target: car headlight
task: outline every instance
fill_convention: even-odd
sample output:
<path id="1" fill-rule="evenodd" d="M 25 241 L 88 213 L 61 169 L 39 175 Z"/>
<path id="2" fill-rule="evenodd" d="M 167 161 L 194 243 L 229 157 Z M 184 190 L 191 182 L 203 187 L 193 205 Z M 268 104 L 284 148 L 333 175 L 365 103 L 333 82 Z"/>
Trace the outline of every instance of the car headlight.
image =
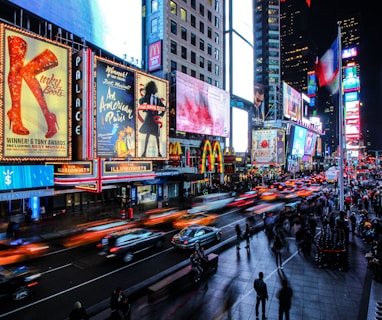
<path id="1" fill-rule="evenodd" d="M 37 273 L 26 277 L 25 280 L 26 281 L 28 282 L 33 281 L 36 279 L 41 277 L 41 273 Z"/>

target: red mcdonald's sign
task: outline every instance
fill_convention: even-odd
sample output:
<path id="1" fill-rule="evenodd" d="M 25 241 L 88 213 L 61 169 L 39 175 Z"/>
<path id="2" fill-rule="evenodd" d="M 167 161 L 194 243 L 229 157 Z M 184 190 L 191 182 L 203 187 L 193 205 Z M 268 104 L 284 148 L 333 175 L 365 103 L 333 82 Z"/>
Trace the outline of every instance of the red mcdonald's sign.
<path id="1" fill-rule="evenodd" d="M 148 60 L 148 67 L 150 72 L 153 71 L 157 70 L 161 68 L 161 46 L 161 40 L 159 40 L 149 45 L 148 51 L 149 49 Z"/>
<path id="2" fill-rule="evenodd" d="M 218 173 L 223 173 L 223 157 L 219 141 L 215 141 L 211 144 L 210 140 L 204 139 L 201 146 L 202 154 L 200 160 L 200 173 L 205 173 L 206 161 L 208 158 L 208 171 L 213 171 L 215 163 L 215 156 L 217 159 L 218 167 L 217 169 Z"/>

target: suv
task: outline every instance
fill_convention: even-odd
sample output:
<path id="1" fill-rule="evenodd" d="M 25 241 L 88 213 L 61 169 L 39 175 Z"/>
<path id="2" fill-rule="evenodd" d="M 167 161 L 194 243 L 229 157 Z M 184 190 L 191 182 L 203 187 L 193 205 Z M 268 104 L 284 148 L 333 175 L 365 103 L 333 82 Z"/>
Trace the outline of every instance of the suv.
<path id="1" fill-rule="evenodd" d="M 143 228 L 132 228 L 111 233 L 103 237 L 97 247 L 102 251 L 99 253 L 107 258 L 117 258 L 121 259 L 125 262 L 130 262 L 136 253 L 152 248 L 160 248 L 164 245 L 165 239 L 165 232 L 158 230 L 154 230 Z"/>
<path id="2" fill-rule="evenodd" d="M 24 266 L 17 268 L 12 268 L 6 269 L 0 266 L 0 298 L 5 298 L 10 297 L 16 301 L 29 297 L 32 291 L 38 284 L 41 274 L 34 271 Z"/>

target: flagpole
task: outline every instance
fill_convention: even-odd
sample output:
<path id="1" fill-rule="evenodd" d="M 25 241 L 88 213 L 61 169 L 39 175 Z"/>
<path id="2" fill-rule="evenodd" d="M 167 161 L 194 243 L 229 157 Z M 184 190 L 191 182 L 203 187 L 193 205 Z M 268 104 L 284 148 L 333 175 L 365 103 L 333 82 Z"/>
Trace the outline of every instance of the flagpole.
<path id="1" fill-rule="evenodd" d="M 339 86 L 338 95 L 339 129 L 339 175 L 340 199 L 339 203 L 340 205 L 340 211 L 344 211 L 344 158 L 343 133 L 344 125 L 343 127 L 344 117 L 343 107 L 342 94 L 342 59 L 341 36 L 341 28 L 340 21 L 338 21 L 338 48 L 339 70 Z"/>

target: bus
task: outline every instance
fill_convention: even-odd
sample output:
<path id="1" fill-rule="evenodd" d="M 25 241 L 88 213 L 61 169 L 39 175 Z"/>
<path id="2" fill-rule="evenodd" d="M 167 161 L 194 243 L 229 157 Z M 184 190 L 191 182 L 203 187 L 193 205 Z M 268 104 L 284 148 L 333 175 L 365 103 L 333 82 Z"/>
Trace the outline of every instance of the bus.
<path id="1" fill-rule="evenodd" d="M 212 193 L 210 194 L 197 196 L 193 198 L 192 208 L 187 211 L 190 213 L 194 213 L 202 211 L 218 211 L 224 208 L 225 207 L 235 199 L 233 198 L 232 193 L 226 192 L 228 193 Z"/>

